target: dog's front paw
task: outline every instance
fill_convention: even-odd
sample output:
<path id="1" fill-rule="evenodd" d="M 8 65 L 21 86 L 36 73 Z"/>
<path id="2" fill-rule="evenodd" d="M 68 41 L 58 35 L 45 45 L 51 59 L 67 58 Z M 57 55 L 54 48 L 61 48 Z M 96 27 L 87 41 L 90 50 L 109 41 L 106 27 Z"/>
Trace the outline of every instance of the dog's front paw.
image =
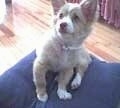
<path id="1" fill-rule="evenodd" d="M 40 101 L 45 102 L 47 101 L 48 97 L 48 95 L 46 93 L 44 94 L 40 95 L 42 94 L 37 94 L 37 97 Z"/>
<path id="2" fill-rule="evenodd" d="M 81 83 L 81 77 L 79 73 L 77 73 L 71 84 L 71 89 L 75 89 L 79 87 Z"/>
<path id="3" fill-rule="evenodd" d="M 67 91 L 62 89 L 58 89 L 57 92 L 58 95 L 60 99 L 66 100 L 67 99 L 71 99 L 72 97 L 71 93 L 67 92 Z"/>

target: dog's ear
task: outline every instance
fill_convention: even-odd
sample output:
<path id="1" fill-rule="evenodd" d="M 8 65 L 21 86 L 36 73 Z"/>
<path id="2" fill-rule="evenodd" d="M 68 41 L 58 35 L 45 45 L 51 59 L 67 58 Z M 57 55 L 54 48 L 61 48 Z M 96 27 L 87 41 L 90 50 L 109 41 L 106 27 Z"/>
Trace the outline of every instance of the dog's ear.
<path id="1" fill-rule="evenodd" d="M 84 16 L 87 23 L 92 23 L 96 18 L 97 20 L 98 14 L 97 16 L 98 6 L 98 1 L 96 0 L 82 0 L 80 4 L 80 7 Z"/>

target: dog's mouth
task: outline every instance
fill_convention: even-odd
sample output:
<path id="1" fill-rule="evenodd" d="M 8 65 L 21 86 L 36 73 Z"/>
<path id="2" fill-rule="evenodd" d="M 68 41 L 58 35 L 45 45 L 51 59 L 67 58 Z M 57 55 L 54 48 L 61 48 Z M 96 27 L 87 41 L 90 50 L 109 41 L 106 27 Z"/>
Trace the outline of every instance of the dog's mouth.
<path id="1" fill-rule="evenodd" d="M 66 28 L 62 29 L 64 28 L 60 28 L 59 31 L 61 33 L 68 33 Z"/>

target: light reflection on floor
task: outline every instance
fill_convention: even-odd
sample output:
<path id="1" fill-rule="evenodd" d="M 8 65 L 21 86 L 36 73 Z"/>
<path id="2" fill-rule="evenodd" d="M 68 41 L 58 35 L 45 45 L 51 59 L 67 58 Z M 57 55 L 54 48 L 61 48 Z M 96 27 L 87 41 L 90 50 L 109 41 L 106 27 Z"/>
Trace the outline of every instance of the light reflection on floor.
<path id="1" fill-rule="evenodd" d="M 41 41 L 43 37 L 42 37 L 44 33 L 50 29 L 51 15 L 51 11 L 52 9 L 50 1 L 46 1 L 44 2 L 40 0 L 12 0 L 12 5 L 7 5 L 7 14 L 4 20 L 3 24 L 0 25 L 0 53 L 0 74 L 1 74 L 6 70 L 12 66 L 22 58 L 33 50 L 34 50 L 38 42 L 40 43 L 40 39 Z"/>

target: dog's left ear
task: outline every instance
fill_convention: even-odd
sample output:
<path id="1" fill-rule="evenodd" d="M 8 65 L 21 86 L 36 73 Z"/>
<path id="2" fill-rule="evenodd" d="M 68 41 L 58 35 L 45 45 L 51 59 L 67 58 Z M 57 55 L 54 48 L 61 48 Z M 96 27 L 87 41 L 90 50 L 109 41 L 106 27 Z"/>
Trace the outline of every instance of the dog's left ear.
<path id="1" fill-rule="evenodd" d="M 84 16 L 87 23 L 91 23 L 96 19 L 97 19 L 98 14 L 97 16 L 98 6 L 98 1 L 96 0 L 82 0 L 80 4 L 80 7 L 82 11 Z"/>

